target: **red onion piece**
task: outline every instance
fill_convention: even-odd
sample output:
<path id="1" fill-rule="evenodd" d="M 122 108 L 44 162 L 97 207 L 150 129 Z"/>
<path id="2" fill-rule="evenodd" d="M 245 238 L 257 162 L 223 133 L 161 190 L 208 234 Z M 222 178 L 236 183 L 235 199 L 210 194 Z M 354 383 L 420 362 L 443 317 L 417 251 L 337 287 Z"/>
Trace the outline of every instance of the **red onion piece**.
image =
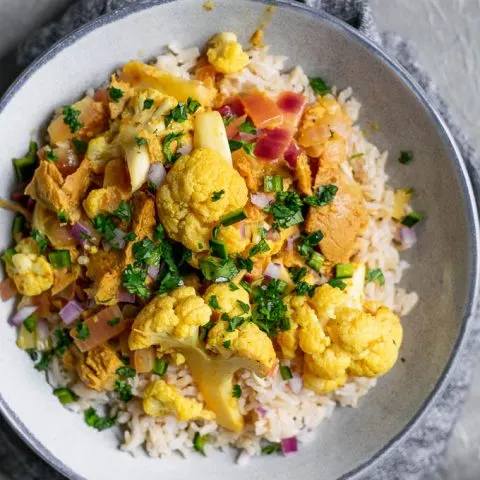
<path id="1" fill-rule="evenodd" d="M 267 278 L 272 279 L 279 279 L 281 274 L 281 265 L 276 263 L 270 262 L 264 272 L 264 276 Z"/>
<path id="2" fill-rule="evenodd" d="M 284 154 L 284 158 L 290 168 L 295 169 L 296 167 L 298 157 L 301 152 L 300 148 L 295 141 L 296 140 L 292 140 L 292 141 L 288 147 Z"/>
<path id="3" fill-rule="evenodd" d="M 246 226 L 245 222 L 241 222 L 239 226 L 240 235 L 242 240 L 244 240 L 246 237 Z"/>
<path id="4" fill-rule="evenodd" d="M 260 193 L 258 194 L 251 194 L 250 199 L 252 204 L 262 209 L 268 206 L 270 202 L 272 202 L 274 199 L 273 195 L 269 194 Z"/>
<path id="5" fill-rule="evenodd" d="M 119 302 L 130 303 L 135 303 L 136 299 L 135 295 L 124 290 L 123 290 L 119 292 L 118 296 L 118 300 Z"/>
<path id="6" fill-rule="evenodd" d="M 150 166 L 150 169 L 148 175 L 148 179 L 158 187 L 163 183 L 167 175 L 167 173 L 165 167 L 160 163 L 155 163 Z"/>
<path id="7" fill-rule="evenodd" d="M 276 160 L 282 157 L 290 144 L 292 139 L 292 134 L 290 130 L 285 128 L 276 128 L 272 129 L 266 129 L 259 138 L 254 149 L 254 153 L 256 157 L 269 161 Z"/>
<path id="8" fill-rule="evenodd" d="M 229 101 L 229 103 L 224 105 L 217 110 L 223 116 L 230 116 L 234 115 L 238 117 L 244 115 L 245 111 L 242 103 L 237 96 Z"/>
<path id="9" fill-rule="evenodd" d="M 76 241 L 83 246 L 87 243 L 87 238 L 91 236 L 91 230 L 81 222 L 77 222 L 72 228 L 71 232 Z"/>
<path id="10" fill-rule="evenodd" d="M 160 271 L 160 267 L 158 266 L 149 266 L 147 270 L 147 272 L 151 279 L 155 281 L 158 276 Z"/>
<path id="11" fill-rule="evenodd" d="M 71 300 L 60 310 L 59 314 L 63 322 L 68 325 L 72 323 L 79 318 L 83 311 L 84 311 L 84 307 L 75 300 Z"/>
<path id="12" fill-rule="evenodd" d="M 281 447 L 283 454 L 294 453 L 298 451 L 298 445 L 297 438 L 295 437 L 289 437 L 291 438 L 282 439 L 281 442 Z"/>
<path id="13" fill-rule="evenodd" d="M 50 336 L 49 327 L 47 321 L 43 319 L 39 319 L 37 322 L 36 336 L 37 334 L 36 343 L 36 348 L 40 351 L 44 351 L 49 349 L 49 334 Z"/>
<path id="14" fill-rule="evenodd" d="M 10 320 L 10 323 L 16 326 L 18 326 L 23 323 L 26 319 L 36 311 L 37 311 L 38 307 L 36 306 L 27 306 L 20 308 Z"/>
<path id="15" fill-rule="evenodd" d="M 417 241 L 417 236 L 415 230 L 412 228 L 405 227 L 401 227 L 398 231 L 396 237 L 398 237 L 397 240 L 401 242 L 402 246 L 406 249 L 411 248 Z"/>
<path id="16" fill-rule="evenodd" d="M 256 410 L 258 414 L 262 417 L 263 417 L 267 414 L 267 410 L 264 408 L 260 406 L 259 408 L 258 406 Z"/>

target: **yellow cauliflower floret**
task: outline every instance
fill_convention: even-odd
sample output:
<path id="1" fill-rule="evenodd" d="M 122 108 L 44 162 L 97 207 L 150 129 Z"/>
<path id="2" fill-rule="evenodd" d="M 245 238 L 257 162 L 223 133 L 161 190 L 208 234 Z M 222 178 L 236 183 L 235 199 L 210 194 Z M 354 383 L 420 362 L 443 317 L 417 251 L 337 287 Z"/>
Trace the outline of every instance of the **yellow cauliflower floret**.
<path id="1" fill-rule="evenodd" d="M 257 365 L 258 372 L 262 375 L 267 375 L 275 365 L 276 361 L 276 357 L 272 342 L 269 337 L 254 324 L 250 322 L 246 322 L 232 332 L 228 331 L 229 323 L 220 319 L 209 332 L 206 348 L 220 354 L 226 359 L 233 356 L 242 357 L 251 361 Z"/>
<path id="2" fill-rule="evenodd" d="M 39 249 L 37 243 L 31 238 L 27 238 L 20 241 L 15 248 L 17 253 L 12 256 L 11 260 L 11 264 L 7 264 L 6 270 L 8 275 L 14 282 L 19 293 L 25 296 L 36 296 L 52 287 L 54 279 L 53 269 L 44 256 L 39 255 Z"/>
<path id="3" fill-rule="evenodd" d="M 230 226 L 221 228 L 218 235 L 218 240 L 224 242 L 230 254 L 240 253 L 244 251 L 250 243 L 250 241 L 244 231 L 242 232 L 242 228 L 245 229 L 245 225 L 232 225 Z"/>
<path id="4" fill-rule="evenodd" d="M 129 339 L 129 346 L 131 350 L 135 350 L 148 347 L 157 344 L 163 336 L 169 335 L 181 339 L 197 336 L 198 327 L 205 325 L 210 320 L 211 310 L 205 303 L 202 298 L 196 295 L 194 288 L 182 286 L 172 292 L 155 297 L 137 316 L 132 326 L 132 330 Z"/>
<path id="5" fill-rule="evenodd" d="M 248 192 L 243 178 L 215 151 L 208 149 L 196 149 L 189 155 L 181 157 L 170 170 L 164 183 L 158 191 L 157 196 L 157 207 L 160 219 L 165 227 L 170 237 L 182 243 L 188 248 L 195 252 L 207 250 L 212 228 L 224 214 L 243 207 L 247 201 Z M 217 202 L 212 200 L 213 194 L 222 190 L 225 192 Z"/>
<path id="6" fill-rule="evenodd" d="M 249 57 L 243 50 L 241 44 L 238 42 L 235 34 L 230 32 L 224 32 L 214 36 L 210 41 L 211 46 L 207 52 L 207 57 L 209 62 L 219 72 L 226 74 L 230 74 L 239 72 L 245 68 L 249 62 Z"/>
<path id="7" fill-rule="evenodd" d="M 124 366 L 123 362 L 119 359 L 115 351 L 107 344 L 103 344 L 93 348 L 79 358 L 76 367 L 79 377 L 88 387 L 98 391 L 112 391 L 117 377 L 116 372 L 118 368 Z"/>
<path id="8" fill-rule="evenodd" d="M 203 404 L 193 398 L 185 398 L 174 386 L 168 385 L 164 380 L 156 380 L 148 385 L 143 392 L 143 407 L 146 414 L 153 416 L 157 416 L 176 415 L 180 421 L 200 420 L 215 420 L 215 414 L 204 408 Z"/>
<path id="9" fill-rule="evenodd" d="M 337 307 L 344 306 L 347 300 L 345 292 L 337 288 L 332 287 L 327 284 L 325 284 L 315 290 L 314 294 L 310 301 L 311 305 L 315 310 L 320 321 L 323 326 L 331 319 L 335 317 L 335 312 Z"/>
<path id="10" fill-rule="evenodd" d="M 231 317 L 237 316 L 241 316 L 247 313 L 242 310 L 239 301 L 250 306 L 249 301 L 249 296 L 245 289 L 237 285 L 238 289 L 233 291 L 230 288 L 229 282 L 223 282 L 210 285 L 204 294 L 205 302 L 210 305 L 212 297 L 215 295 L 219 308 L 214 310 L 220 317 L 224 312 Z"/>

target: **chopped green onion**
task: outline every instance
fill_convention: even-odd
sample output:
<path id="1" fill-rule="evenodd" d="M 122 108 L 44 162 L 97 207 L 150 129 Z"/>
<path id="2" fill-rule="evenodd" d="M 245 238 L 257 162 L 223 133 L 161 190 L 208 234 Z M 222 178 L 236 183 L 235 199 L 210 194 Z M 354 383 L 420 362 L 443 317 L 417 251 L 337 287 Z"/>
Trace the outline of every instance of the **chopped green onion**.
<path id="1" fill-rule="evenodd" d="M 195 450 L 204 455 L 205 455 L 204 448 L 205 443 L 209 437 L 206 435 L 201 436 L 199 432 L 196 432 L 193 439 L 193 445 Z"/>
<path id="2" fill-rule="evenodd" d="M 342 279 L 346 278 L 350 278 L 353 276 L 354 272 L 354 268 L 352 264 L 337 264 L 335 268 L 336 275 L 336 278 Z"/>
<path id="3" fill-rule="evenodd" d="M 78 340 L 85 340 L 89 338 L 90 336 L 90 332 L 88 327 L 85 323 L 81 322 L 76 326 L 77 336 Z"/>
<path id="4" fill-rule="evenodd" d="M 27 330 L 28 332 L 33 333 L 36 328 L 37 324 L 37 317 L 33 314 L 32 314 L 24 320 L 23 324 Z"/>
<path id="5" fill-rule="evenodd" d="M 209 299 L 208 304 L 211 308 L 216 309 L 220 309 L 220 305 L 219 305 L 217 296 L 216 295 L 212 295 Z"/>
<path id="6" fill-rule="evenodd" d="M 88 425 L 100 431 L 110 428 L 114 425 L 116 420 L 116 416 L 114 417 L 101 417 L 97 414 L 95 409 L 93 407 L 89 407 L 88 409 L 84 411 L 84 419 L 87 424 Z"/>
<path id="7" fill-rule="evenodd" d="M 68 388 L 57 388 L 53 390 L 53 393 L 59 400 L 63 405 L 68 404 L 74 402 L 77 398 L 77 397 L 74 392 L 73 392 Z"/>
<path id="8" fill-rule="evenodd" d="M 370 270 L 369 268 L 367 275 L 367 282 L 371 282 L 378 281 L 379 285 L 384 285 L 385 283 L 385 278 L 381 268 Z"/>
<path id="9" fill-rule="evenodd" d="M 352 159 L 360 157 L 366 154 L 364 152 L 360 152 L 352 155 L 351 155 L 349 159 L 351 160 Z"/>
<path id="10" fill-rule="evenodd" d="M 346 284 L 343 280 L 335 278 L 331 279 L 328 282 L 329 285 L 335 288 L 340 288 L 338 289 L 343 290 L 345 289 L 347 285 Z"/>
<path id="11" fill-rule="evenodd" d="M 402 224 L 410 228 L 417 224 L 418 222 L 422 220 L 422 215 L 417 212 L 413 211 L 409 213 L 401 220 Z"/>
<path id="12" fill-rule="evenodd" d="M 71 261 L 70 252 L 67 250 L 54 250 L 48 254 L 49 261 L 51 265 L 55 268 L 65 268 L 71 266 Z"/>
<path id="13" fill-rule="evenodd" d="M 406 165 L 411 163 L 413 160 L 413 152 L 411 151 L 401 151 L 400 156 L 398 161 L 402 164 Z"/>
<path id="14" fill-rule="evenodd" d="M 283 177 L 279 175 L 274 175 L 276 176 L 265 176 L 264 179 L 264 191 L 267 192 L 279 192 L 283 191 Z"/>
<path id="15" fill-rule="evenodd" d="M 217 240 L 212 238 L 209 242 L 210 249 L 213 256 L 218 257 L 223 259 L 227 259 L 228 257 L 228 250 L 226 244 L 222 241 Z"/>
<path id="16" fill-rule="evenodd" d="M 282 379 L 286 381 L 292 379 L 293 377 L 291 370 L 288 366 L 283 366 L 282 364 L 279 368 L 282 378 Z"/>
<path id="17" fill-rule="evenodd" d="M 229 226 L 239 222 L 247 218 L 246 212 L 242 209 L 239 209 L 228 213 L 221 217 L 220 221 L 221 225 L 225 226 Z"/>
<path id="18" fill-rule="evenodd" d="M 14 218 L 14 219 L 12 227 L 12 236 L 14 236 L 22 232 L 25 226 L 25 217 L 21 214 L 16 214 Z"/>
<path id="19" fill-rule="evenodd" d="M 248 293 L 250 293 L 252 292 L 252 288 L 250 284 L 244 280 L 242 280 L 241 279 L 240 284 Z"/>
<path id="20" fill-rule="evenodd" d="M 234 282 L 230 282 L 229 284 L 229 288 L 231 292 L 238 290 L 239 288 Z"/>
<path id="21" fill-rule="evenodd" d="M 263 447 L 262 446 L 261 453 L 264 455 L 269 455 L 282 452 L 281 451 L 281 443 L 271 442 Z"/>
<path id="22" fill-rule="evenodd" d="M 133 378 L 135 377 L 137 372 L 136 371 L 134 368 L 128 367 L 119 367 L 116 371 L 117 375 L 119 375 L 128 378 Z"/>
<path id="23" fill-rule="evenodd" d="M 315 94 L 321 95 L 325 95 L 331 92 L 331 88 L 327 86 L 327 85 L 323 79 L 319 77 L 309 77 L 309 83 Z"/>
<path id="24" fill-rule="evenodd" d="M 164 358 L 159 358 L 161 359 L 156 359 L 155 362 L 152 372 L 153 373 L 161 377 L 164 376 L 167 371 L 168 367 L 168 361 Z"/>
<path id="25" fill-rule="evenodd" d="M 242 394 L 242 390 L 240 386 L 241 385 L 235 384 L 232 391 L 232 397 L 235 398 L 240 398 Z"/>
<path id="26" fill-rule="evenodd" d="M 313 252 L 310 258 L 307 263 L 307 265 L 313 269 L 318 272 L 321 268 L 323 265 L 324 261 L 324 257 L 320 254 L 317 252 Z"/>
<path id="27" fill-rule="evenodd" d="M 1 257 L 1 259 L 4 263 L 6 265 L 11 265 L 12 263 L 12 257 L 17 253 L 15 249 L 16 248 L 11 247 L 4 251 L 4 252 Z"/>
<path id="28" fill-rule="evenodd" d="M 62 224 L 66 224 L 68 221 L 68 216 L 66 212 L 65 211 L 61 211 L 57 213 L 57 217 L 58 217 L 60 223 Z"/>
<path id="29" fill-rule="evenodd" d="M 225 190 L 222 189 L 222 190 L 214 192 L 211 197 L 212 202 L 215 202 L 221 199 L 225 193 Z"/>
<path id="30" fill-rule="evenodd" d="M 37 155 L 38 147 L 37 142 L 31 141 L 29 145 L 29 150 L 27 154 L 23 157 L 19 159 L 13 159 L 13 162 L 16 174 L 19 181 L 25 181 L 29 180 L 33 175 L 35 170 L 38 165 L 38 159 Z"/>

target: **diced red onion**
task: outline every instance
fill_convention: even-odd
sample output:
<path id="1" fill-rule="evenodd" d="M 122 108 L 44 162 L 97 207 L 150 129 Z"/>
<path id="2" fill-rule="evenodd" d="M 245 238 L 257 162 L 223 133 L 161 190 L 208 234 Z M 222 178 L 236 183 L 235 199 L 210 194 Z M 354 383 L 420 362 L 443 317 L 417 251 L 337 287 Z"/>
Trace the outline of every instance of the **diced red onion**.
<path id="1" fill-rule="evenodd" d="M 147 270 L 148 275 L 149 275 L 152 280 L 156 280 L 158 276 L 160 271 L 160 267 L 158 266 L 149 266 Z"/>
<path id="2" fill-rule="evenodd" d="M 192 143 L 185 143 L 187 144 L 182 144 L 182 145 L 177 151 L 183 155 L 185 155 L 189 154 L 192 150 L 193 146 Z"/>
<path id="3" fill-rule="evenodd" d="M 83 246 L 87 243 L 87 239 L 84 237 L 89 237 L 91 236 L 91 232 L 89 228 L 80 222 L 77 222 L 72 228 L 71 232 L 73 236 L 78 243 Z"/>
<path id="4" fill-rule="evenodd" d="M 234 115 L 238 117 L 242 116 L 245 112 L 244 107 L 241 101 L 237 98 L 233 98 L 228 104 L 224 105 L 218 109 L 218 111 L 222 116 L 226 116 L 228 117 Z"/>
<path id="5" fill-rule="evenodd" d="M 281 265 L 276 263 L 270 262 L 264 272 L 264 276 L 269 279 L 279 279 L 281 274 Z"/>
<path id="6" fill-rule="evenodd" d="M 36 306 L 27 306 L 20 308 L 11 319 L 10 323 L 16 326 L 18 326 L 23 323 L 26 319 L 36 311 L 37 311 L 38 307 Z"/>
<path id="7" fill-rule="evenodd" d="M 397 240 L 401 242 L 402 246 L 406 249 L 407 249 L 413 246 L 417 241 L 417 236 L 415 230 L 412 228 L 405 227 L 401 227 L 398 231 L 398 236 Z"/>
<path id="8" fill-rule="evenodd" d="M 276 128 L 272 129 L 265 129 L 256 144 L 254 151 L 255 156 L 264 160 L 271 161 L 276 160 L 282 157 L 292 141 L 292 132 L 286 128 Z"/>
<path id="9" fill-rule="evenodd" d="M 84 311 L 84 307 L 75 300 L 71 300 L 60 310 L 59 314 L 63 322 L 68 325 L 72 323 L 79 318 L 83 311 Z"/>
<path id="10" fill-rule="evenodd" d="M 241 140 L 245 141 L 250 143 L 256 140 L 257 136 L 257 134 L 252 134 L 243 132 L 239 132 L 239 136 Z"/>
<path id="11" fill-rule="evenodd" d="M 246 237 L 246 227 L 245 222 L 241 222 L 239 228 L 241 238 L 243 241 Z"/>
<path id="12" fill-rule="evenodd" d="M 150 169 L 148 175 L 148 179 L 158 187 L 163 183 L 167 175 L 167 173 L 165 167 L 160 163 L 155 163 L 150 166 Z"/>
<path id="13" fill-rule="evenodd" d="M 121 230 L 117 228 L 114 231 L 115 234 L 114 238 L 111 243 L 113 246 L 114 244 L 116 248 L 123 249 L 125 245 L 125 241 L 124 238 L 126 234 Z"/>
<path id="14" fill-rule="evenodd" d="M 267 414 L 267 410 L 264 408 L 260 406 L 259 408 L 258 406 L 256 410 L 258 414 L 262 417 L 263 417 Z"/>
<path id="15" fill-rule="evenodd" d="M 298 233 L 297 235 L 292 236 L 288 238 L 287 243 L 287 249 L 290 253 L 293 249 L 295 241 L 299 238 L 299 237 Z"/>
<path id="16" fill-rule="evenodd" d="M 298 451 L 298 445 L 297 438 L 295 437 L 289 437 L 291 438 L 282 439 L 281 442 L 281 447 L 283 454 L 294 453 Z"/>
<path id="17" fill-rule="evenodd" d="M 36 348 L 41 351 L 47 350 L 49 346 L 49 334 L 50 336 L 49 327 L 47 321 L 43 319 L 39 319 L 37 322 L 36 336 L 37 334 L 36 343 Z"/>
<path id="18" fill-rule="evenodd" d="M 250 284 L 254 282 L 255 281 L 255 277 L 251 274 L 248 273 L 244 275 L 243 280 Z"/>
<path id="19" fill-rule="evenodd" d="M 294 140 L 292 140 L 292 141 L 287 149 L 284 154 L 284 158 L 290 168 L 295 169 L 296 167 L 298 157 L 301 152 L 300 148 Z"/>
<path id="20" fill-rule="evenodd" d="M 270 202 L 272 202 L 274 198 L 271 194 L 260 193 L 258 194 L 251 194 L 250 199 L 252 204 L 262 209 L 268 206 Z"/>
<path id="21" fill-rule="evenodd" d="M 118 295 L 118 300 L 119 302 L 130 303 L 135 303 L 136 299 L 135 295 L 124 290 L 121 290 Z"/>

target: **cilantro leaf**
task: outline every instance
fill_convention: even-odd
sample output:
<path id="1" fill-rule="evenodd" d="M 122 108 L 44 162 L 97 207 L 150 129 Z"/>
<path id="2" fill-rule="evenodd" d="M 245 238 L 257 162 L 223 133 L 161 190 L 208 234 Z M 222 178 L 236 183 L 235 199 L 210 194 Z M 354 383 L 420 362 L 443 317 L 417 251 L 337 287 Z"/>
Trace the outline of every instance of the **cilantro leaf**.
<path id="1" fill-rule="evenodd" d="M 42 236 L 39 232 L 39 231 L 35 229 L 31 231 L 31 236 L 35 241 L 40 249 L 40 253 L 43 254 L 45 251 L 48 245 L 48 241 L 46 237 Z"/>
<path id="2" fill-rule="evenodd" d="M 143 109 L 146 110 L 150 109 L 153 105 L 154 103 L 154 99 L 145 99 L 143 105 Z"/>
<path id="3" fill-rule="evenodd" d="M 121 220 L 129 223 L 131 221 L 132 213 L 132 209 L 130 204 L 126 200 L 122 200 L 119 205 L 117 209 L 112 214 Z"/>
<path id="4" fill-rule="evenodd" d="M 77 337 L 80 340 L 85 340 L 89 338 L 90 338 L 90 331 L 88 327 L 84 322 L 79 322 L 76 327 Z"/>
<path id="5" fill-rule="evenodd" d="M 115 233 L 116 225 L 114 220 L 111 216 L 107 216 L 102 214 L 99 214 L 94 218 L 92 223 L 94 228 L 103 236 L 106 242 L 111 242 L 115 237 Z"/>
<path id="6" fill-rule="evenodd" d="M 215 202 L 221 199 L 225 193 L 225 192 L 223 189 L 219 191 L 213 193 L 211 197 L 212 202 Z"/>
<path id="7" fill-rule="evenodd" d="M 299 195 L 296 192 L 289 191 L 285 192 L 279 192 L 277 193 L 275 202 L 274 202 L 264 209 L 264 211 L 272 215 L 275 221 L 273 225 L 274 229 L 285 229 L 289 227 L 300 223 L 304 221 L 304 218 L 302 212 L 303 202 Z"/>
<path id="8" fill-rule="evenodd" d="M 177 133 L 173 132 L 169 133 L 165 138 L 162 148 L 162 152 L 165 154 L 167 163 L 174 163 L 182 155 L 178 151 L 173 154 L 170 147 L 172 142 L 176 141 L 177 145 L 177 150 L 181 144 L 179 140 L 183 136 L 184 132 L 182 131 Z"/>
<path id="9" fill-rule="evenodd" d="M 244 123 L 241 124 L 238 128 L 239 131 L 245 133 L 249 134 L 256 135 L 257 131 L 253 123 L 250 119 L 246 119 Z"/>
<path id="10" fill-rule="evenodd" d="M 324 206 L 332 202 L 339 188 L 335 185 L 329 184 L 331 185 L 323 185 L 319 187 L 317 193 L 314 195 L 308 196 L 304 198 L 304 202 L 309 205 L 314 206 Z"/>
<path id="11" fill-rule="evenodd" d="M 242 390 L 240 386 L 241 385 L 235 384 L 232 391 L 232 397 L 235 398 L 240 398 L 242 394 Z"/>
<path id="12" fill-rule="evenodd" d="M 200 260 L 199 265 L 201 271 L 204 276 L 207 280 L 214 281 L 221 278 L 226 280 L 230 280 L 238 274 L 238 270 L 232 258 L 222 259 L 210 256 L 204 259 Z"/>
<path id="13" fill-rule="evenodd" d="M 309 77 L 309 83 L 314 92 L 315 93 L 319 95 L 325 95 L 331 92 L 331 88 L 327 86 L 327 85 L 323 79 L 319 77 Z"/>
<path id="14" fill-rule="evenodd" d="M 114 87 L 109 87 L 107 90 L 110 98 L 114 103 L 118 103 L 120 100 L 124 95 L 123 89 L 122 91 L 121 89 Z"/>
<path id="15" fill-rule="evenodd" d="M 135 137 L 135 141 L 137 145 L 138 146 L 147 145 L 148 143 L 147 139 L 143 137 Z"/>
<path id="16" fill-rule="evenodd" d="M 248 154 L 252 156 L 254 155 L 254 151 L 256 144 L 255 142 L 240 141 L 234 140 L 228 140 L 230 151 L 233 152 L 240 149 L 241 148 Z"/>
<path id="17" fill-rule="evenodd" d="M 128 381 L 122 380 L 116 380 L 115 384 L 114 391 L 118 393 L 119 395 L 120 400 L 124 401 L 125 402 L 129 402 L 133 397 L 132 389 L 131 385 L 126 382 Z"/>
<path id="18" fill-rule="evenodd" d="M 220 306 L 218 302 L 218 299 L 216 295 L 212 295 L 209 299 L 208 304 L 211 308 L 218 309 L 216 310 L 220 309 Z"/>
<path id="19" fill-rule="evenodd" d="M 123 273 L 123 285 L 128 292 L 137 295 L 142 298 L 147 299 L 150 295 L 150 291 L 145 283 L 147 275 L 146 270 L 137 264 L 131 264 L 126 267 Z"/>
<path id="20" fill-rule="evenodd" d="M 196 113 L 196 112 L 201 105 L 198 101 L 190 97 L 187 100 L 187 109 L 188 113 L 192 114 Z"/>
<path id="21" fill-rule="evenodd" d="M 81 112 L 77 109 L 72 106 L 65 106 L 62 111 L 63 117 L 63 121 L 69 128 L 72 134 L 77 132 L 82 129 L 84 125 L 79 119 L 80 114 Z"/>

